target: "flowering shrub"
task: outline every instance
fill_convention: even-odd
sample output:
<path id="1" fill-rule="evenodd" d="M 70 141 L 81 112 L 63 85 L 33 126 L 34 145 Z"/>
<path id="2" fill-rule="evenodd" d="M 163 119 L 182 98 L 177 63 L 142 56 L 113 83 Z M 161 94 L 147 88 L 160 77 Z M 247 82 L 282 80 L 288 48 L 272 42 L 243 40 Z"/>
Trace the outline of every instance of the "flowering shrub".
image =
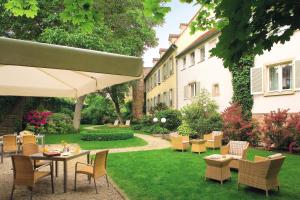
<path id="1" fill-rule="evenodd" d="M 289 130 L 288 126 L 292 126 L 294 122 L 293 119 L 288 124 L 288 109 L 278 109 L 276 113 L 276 111 L 272 111 L 264 117 L 264 123 L 263 131 L 265 134 L 265 141 L 267 145 L 267 146 L 271 146 L 277 149 L 283 149 L 287 147 L 288 146 L 287 141 L 292 135 L 290 130 Z"/>
<path id="2" fill-rule="evenodd" d="M 242 109 L 240 105 L 236 103 L 232 103 L 229 107 L 225 109 L 221 116 L 223 121 L 223 126 L 222 130 L 224 134 L 224 137 L 229 139 L 230 140 L 237 140 L 248 141 L 251 145 L 255 146 L 257 145 L 259 140 L 258 133 L 258 125 L 256 122 L 252 121 L 248 121 L 244 119 L 242 113 Z"/>
<path id="3" fill-rule="evenodd" d="M 50 115 L 52 115 L 52 112 L 46 111 L 38 112 L 40 111 L 31 111 L 25 116 L 25 120 L 27 124 L 27 128 L 25 129 L 32 131 L 36 133 L 40 133 L 43 132 L 44 127 L 47 123 L 47 120 Z"/>

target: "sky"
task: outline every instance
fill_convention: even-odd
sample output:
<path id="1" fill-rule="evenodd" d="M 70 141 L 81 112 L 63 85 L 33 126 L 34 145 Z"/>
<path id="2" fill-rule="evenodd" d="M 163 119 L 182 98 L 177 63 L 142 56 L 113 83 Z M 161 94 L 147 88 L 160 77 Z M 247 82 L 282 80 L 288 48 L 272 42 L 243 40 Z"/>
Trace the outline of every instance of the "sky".
<path id="1" fill-rule="evenodd" d="M 152 61 L 153 58 L 158 58 L 159 56 L 159 48 L 168 48 L 169 46 L 168 38 L 169 34 L 177 34 L 180 32 L 179 29 L 179 24 L 182 23 L 187 23 L 195 14 L 199 8 L 199 6 L 195 6 L 192 4 L 184 4 L 179 2 L 179 0 L 172 0 L 172 2 L 167 4 L 167 6 L 171 7 L 171 10 L 167 15 L 165 19 L 165 23 L 161 26 L 155 28 L 156 32 L 156 36 L 158 39 L 158 46 L 155 48 L 147 49 L 143 57 L 145 67 L 151 67 L 153 66 Z"/>

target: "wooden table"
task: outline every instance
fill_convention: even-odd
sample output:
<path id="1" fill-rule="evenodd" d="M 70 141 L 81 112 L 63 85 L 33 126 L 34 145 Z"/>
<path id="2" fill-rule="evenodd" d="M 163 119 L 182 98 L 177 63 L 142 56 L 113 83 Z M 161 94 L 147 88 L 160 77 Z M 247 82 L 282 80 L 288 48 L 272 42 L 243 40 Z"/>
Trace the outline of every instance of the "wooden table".
<path id="1" fill-rule="evenodd" d="M 199 153 L 199 154 L 206 151 L 206 147 L 205 144 L 206 140 L 198 139 L 199 140 L 194 139 L 196 140 L 191 140 L 192 148 L 191 146 L 191 151 L 194 152 Z"/>
<path id="2" fill-rule="evenodd" d="M 216 180 L 221 182 L 222 185 L 223 183 L 223 181 L 231 178 L 230 167 L 229 169 L 229 164 L 232 158 L 230 158 L 230 157 L 217 154 L 213 154 L 204 158 L 205 161 L 207 165 L 205 177 L 205 179 L 208 178 Z"/>
<path id="3" fill-rule="evenodd" d="M 87 162 L 89 165 L 90 157 L 90 151 L 84 150 L 82 150 L 78 153 L 71 153 L 70 155 L 66 156 L 58 156 L 48 157 L 43 155 L 43 153 L 39 153 L 33 154 L 30 156 L 32 160 L 45 160 L 54 161 L 55 163 L 56 178 L 58 175 L 58 162 L 61 161 L 63 162 L 64 186 L 64 193 L 68 192 L 67 191 L 67 161 L 77 158 L 82 156 L 87 155 Z"/>

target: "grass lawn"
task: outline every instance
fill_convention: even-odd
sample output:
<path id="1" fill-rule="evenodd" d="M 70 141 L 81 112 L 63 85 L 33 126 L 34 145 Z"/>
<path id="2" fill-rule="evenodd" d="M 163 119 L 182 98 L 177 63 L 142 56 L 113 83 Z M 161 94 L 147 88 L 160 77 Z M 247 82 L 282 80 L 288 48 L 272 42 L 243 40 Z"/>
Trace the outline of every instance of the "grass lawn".
<path id="1" fill-rule="evenodd" d="M 96 133 L 94 132 L 110 133 L 126 131 L 130 131 L 130 129 L 128 128 L 111 128 L 104 126 L 100 128 L 97 128 L 97 130 L 86 130 L 87 125 L 81 127 L 80 133 L 76 133 L 61 135 L 46 135 L 45 138 L 45 143 L 48 144 L 59 144 L 63 140 L 68 143 L 78 143 L 82 149 L 88 150 L 97 149 L 118 148 L 130 147 L 137 146 L 143 146 L 147 144 L 147 142 L 139 138 L 135 137 L 125 140 L 103 141 L 85 141 L 81 140 L 82 134 L 85 133 Z"/>
<path id="2" fill-rule="evenodd" d="M 169 149 L 150 151 L 138 152 L 133 152 L 114 154 L 109 154 L 108 169 L 108 174 L 128 196 L 132 200 L 186 200 L 211 200 L 254 199 L 267 199 L 264 191 L 243 186 L 237 192 L 237 172 L 232 171 L 232 180 L 227 182 L 222 185 L 217 182 L 209 180 L 205 182 L 204 177 L 206 166 L 203 157 L 219 151 L 209 151 L 200 155 L 189 152 L 177 152 Z M 284 200 L 300 199 L 300 156 L 296 155 L 287 155 L 279 176 L 281 187 L 280 193 L 271 191 L 269 199 Z M 273 153 L 259 150 L 251 149 L 248 155 L 249 159 L 253 159 L 255 155 L 265 156 Z"/>

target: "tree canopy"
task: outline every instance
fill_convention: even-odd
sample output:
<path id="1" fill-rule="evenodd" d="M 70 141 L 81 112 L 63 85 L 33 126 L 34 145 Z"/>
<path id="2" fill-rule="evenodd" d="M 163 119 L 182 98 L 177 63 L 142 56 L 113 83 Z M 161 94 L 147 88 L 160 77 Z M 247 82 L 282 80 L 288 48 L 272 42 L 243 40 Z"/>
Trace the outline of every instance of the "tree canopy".
<path id="1" fill-rule="evenodd" d="M 294 31 L 300 28 L 300 0 L 263 0 L 203 0 L 179 0 L 182 2 L 199 4 L 201 7 L 196 21 L 192 23 L 192 31 L 203 30 L 207 30 L 212 28 L 216 28 L 222 32 L 218 44 L 212 51 L 214 55 L 222 59 L 226 67 L 238 62 L 243 56 L 262 54 L 264 50 L 270 50 L 274 43 L 283 43 L 289 40 Z M 145 9 L 146 9 L 145 13 L 153 17 L 158 21 L 162 19 L 170 9 L 166 6 L 165 2 L 169 2 L 172 0 L 144 0 Z"/>

